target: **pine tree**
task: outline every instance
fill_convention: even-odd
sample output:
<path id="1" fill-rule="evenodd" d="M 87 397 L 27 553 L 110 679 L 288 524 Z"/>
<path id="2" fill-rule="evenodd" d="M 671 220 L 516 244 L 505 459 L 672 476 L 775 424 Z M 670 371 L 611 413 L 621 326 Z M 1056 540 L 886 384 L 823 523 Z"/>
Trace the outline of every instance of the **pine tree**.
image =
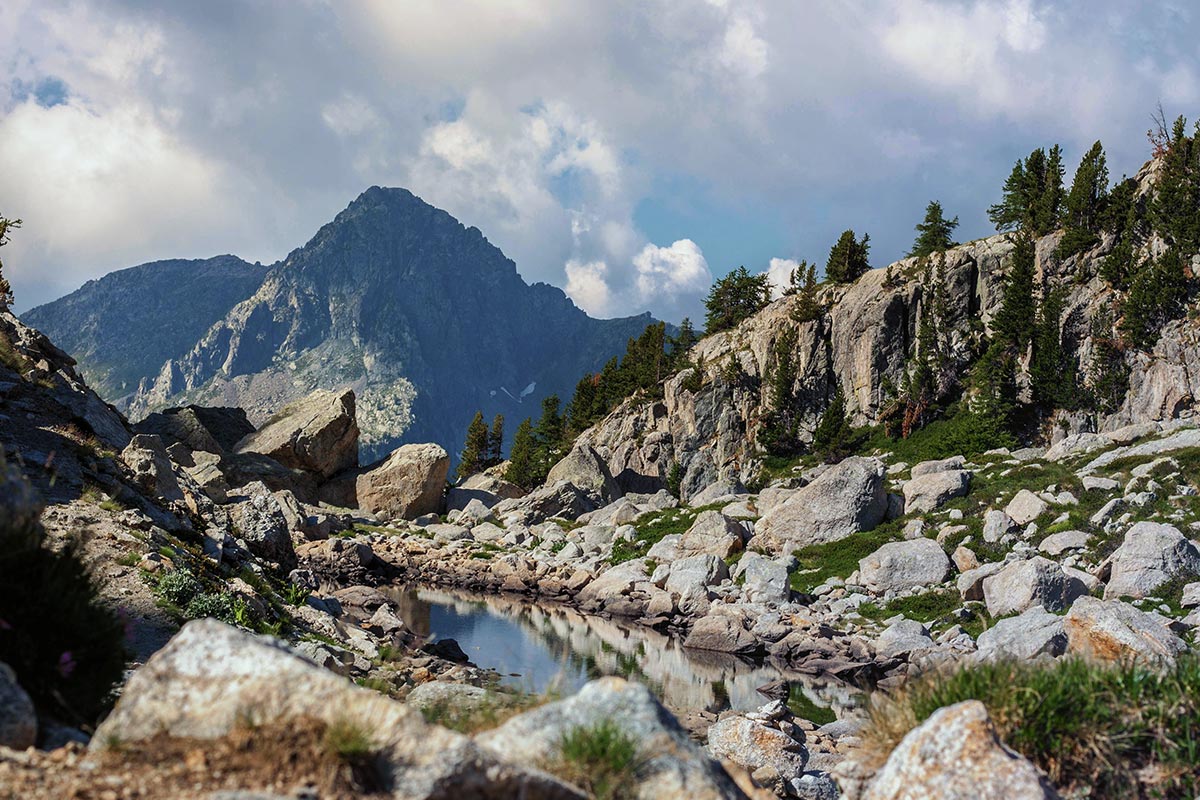
<path id="1" fill-rule="evenodd" d="M 1118 409 L 1128 392 L 1130 369 L 1125 361 L 1119 338 L 1114 335 L 1114 315 L 1108 305 L 1100 307 L 1090 321 L 1090 333 L 1092 345 L 1092 354 L 1088 371 L 1088 385 L 1095 410 L 1104 413 L 1112 413 Z"/>
<path id="2" fill-rule="evenodd" d="M 531 420 L 527 418 L 520 423 L 515 433 L 510 451 L 509 465 L 505 472 L 505 480 L 515 484 L 527 490 L 531 490 L 540 482 L 537 477 L 536 456 L 536 444 Z"/>
<path id="3" fill-rule="evenodd" d="M 772 455 L 791 455 L 798 450 L 797 430 L 800 416 L 794 389 L 797 373 L 794 353 L 798 337 L 795 328 L 787 328 L 780 334 L 773 348 L 775 362 L 770 374 L 770 396 L 771 410 L 765 415 L 758 439 L 760 444 Z"/>
<path id="4" fill-rule="evenodd" d="M 1056 144 L 1047 156 L 1046 151 L 1040 148 L 1033 151 L 1025 160 L 1017 162 L 1004 184 L 1001 202 L 989 208 L 988 215 L 998 231 L 1009 231 L 1023 229 L 1032 236 L 1041 236 L 1055 229 L 1058 225 L 1063 196 L 1061 150 Z"/>
<path id="5" fill-rule="evenodd" d="M 536 469 L 535 474 L 538 483 L 542 482 L 553 465 L 562 457 L 566 435 L 564 421 L 560 413 L 560 401 L 557 395 L 551 395 L 542 400 L 542 414 L 534 429 L 533 435 L 536 447 L 535 456 Z"/>
<path id="6" fill-rule="evenodd" d="M 868 259 L 869 249 L 869 235 L 864 234 L 861 240 L 857 240 L 853 230 L 845 230 L 831 249 L 825 271 L 826 278 L 838 283 L 851 283 L 870 270 Z"/>
<path id="7" fill-rule="evenodd" d="M 1040 303 L 1032 341 L 1033 347 L 1030 363 L 1030 379 L 1034 400 L 1049 409 L 1076 409 L 1080 399 L 1077 385 L 1078 364 L 1064 349 L 1061 336 L 1060 322 L 1065 306 L 1065 290 L 1061 288 L 1048 289 Z"/>
<path id="8" fill-rule="evenodd" d="M 1056 144 L 1050 150 L 1046 160 L 1041 189 L 1036 206 L 1035 222 L 1033 231 L 1036 236 L 1043 236 L 1057 229 L 1061 220 L 1062 205 L 1065 195 L 1063 184 L 1065 169 L 1062 158 L 1061 148 Z"/>
<path id="9" fill-rule="evenodd" d="M 689 317 L 684 317 L 679 326 L 678 333 L 671 340 L 671 366 L 676 367 L 681 366 L 686 359 L 688 353 L 698 340 L 693 324 Z"/>
<path id="10" fill-rule="evenodd" d="M 1182 255 L 1189 256 L 1200 253 L 1200 141 L 1200 122 L 1196 123 L 1195 136 L 1186 136 L 1186 119 L 1181 116 L 1175 122 L 1163 160 L 1154 198 L 1150 205 L 1150 219 L 1154 228 L 1171 246 L 1180 250 Z"/>
<path id="11" fill-rule="evenodd" d="M 993 322 L 994 340 L 1011 349 L 1015 357 L 1019 357 L 1028 346 L 1034 325 L 1035 307 L 1033 292 L 1036 253 L 1033 241 L 1027 233 L 1021 232 L 1016 235 L 1011 267 L 1004 281 L 1005 288 L 1001 306 Z"/>
<path id="12" fill-rule="evenodd" d="M 734 327 L 745 319 L 763 308 L 769 303 L 771 290 L 767 273 L 752 276 L 744 266 L 740 267 L 714 283 L 705 302 L 706 310 L 706 322 L 705 331 L 708 335 Z"/>
<path id="13" fill-rule="evenodd" d="M 830 403 L 823 413 L 814 432 L 812 443 L 812 451 L 825 461 L 831 463 L 839 461 L 849 453 L 852 447 L 853 432 L 846 414 L 845 399 L 842 389 L 838 386 Z"/>
<path id="14" fill-rule="evenodd" d="M 1109 194 L 1102 215 L 1101 228 L 1111 231 L 1115 237 L 1113 248 L 1100 264 L 1100 275 L 1114 288 L 1123 290 L 1128 289 L 1130 280 L 1139 271 L 1141 259 L 1138 254 L 1148 235 L 1144 200 L 1137 198 L 1137 184 L 1135 180 L 1126 179 L 1116 185 Z"/>
<path id="15" fill-rule="evenodd" d="M 1181 315 L 1186 308 L 1188 292 L 1188 279 L 1184 261 L 1177 248 L 1170 248 L 1160 256 L 1142 267 L 1132 279 L 1123 310 L 1125 314 L 1120 327 L 1133 345 L 1141 349 L 1150 350 L 1157 342 L 1163 325 Z"/>
<path id="16" fill-rule="evenodd" d="M 941 204 L 936 201 L 931 201 L 927 206 L 924 221 L 915 226 L 918 235 L 908 257 L 923 257 L 952 248 L 957 244 L 952 238 L 954 229 L 958 227 L 959 223 L 957 215 L 952 221 L 945 218 Z"/>
<path id="17" fill-rule="evenodd" d="M 988 216 L 998 231 L 1008 231 L 1015 230 L 1023 224 L 1027 216 L 1027 183 L 1025 173 L 1025 162 L 1018 159 L 1002 187 L 1002 198 L 1000 202 L 989 207 Z"/>
<path id="18" fill-rule="evenodd" d="M 568 429 L 575 434 L 581 433 L 599 416 L 597 404 L 597 396 L 601 377 L 593 374 L 589 374 L 580 379 L 576 386 L 572 399 L 568 405 L 566 413 L 568 424 Z"/>
<path id="19" fill-rule="evenodd" d="M 478 472 L 483 466 L 489 451 L 488 429 L 481 411 L 477 411 L 468 427 L 463 449 L 460 456 L 456 474 L 459 479 L 464 479 Z"/>
<path id="20" fill-rule="evenodd" d="M 483 466 L 486 468 L 500 464 L 503 460 L 503 437 L 504 417 L 500 414 L 496 414 L 493 419 L 490 431 L 488 437 L 488 448 L 487 457 Z"/>
<path id="21" fill-rule="evenodd" d="M 9 282 L 4 278 L 2 261 L 0 263 L 0 310 L 7 310 L 14 301 L 13 291 Z M 19 219 L 10 219 L 0 216 L 0 246 L 7 244 L 9 231 L 20 227 L 23 221 Z"/>
<path id="22" fill-rule="evenodd" d="M 1082 159 L 1075 174 L 1070 191 L 1065 200 L 1065 231 L 1057 251 L 1059 258 L 1065 258 L 1088 249 L 1099 241 L 1098 234 L 1101 228 L 1105 204 L 1108 194 L 1108 174 L 1105 155 L 1101 142 L 1097 140 Z"/>
<path id="23" fill-rule="evenodd" d="M 979 426 L 983 437 L 998 440 L 1007 435 L 1012 423 L 1012 416 L 1017 404 L 1017 388 L 1015 376 L 1019 367 L 1011 346 L 1002 341 L 993 340 L 973 367 L 971 377 L 971 393 L 968 407 L 975 423 Z"/>
<path id="24" fill-rule="evenodd" d="M 802 261 L 799 266 L 792 274 L 793 293 L 799 296 L 791 316 L 793 320 L 800 323 L 812 321 L 821 318 L 824 310 L 817 298 L 817 286 L 815 264 L 811 264 L 806 261 Z"/>

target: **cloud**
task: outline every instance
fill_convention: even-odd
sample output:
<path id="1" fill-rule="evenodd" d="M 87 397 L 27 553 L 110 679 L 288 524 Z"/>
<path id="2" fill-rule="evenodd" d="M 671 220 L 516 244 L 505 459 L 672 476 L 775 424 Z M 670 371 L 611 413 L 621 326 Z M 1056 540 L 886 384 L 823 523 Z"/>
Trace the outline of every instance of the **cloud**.
<path id="1" fill-rule="evenodd" d="M 99 114 L 73 100 L 46 108 L 30 98 L 0 119 L 0 171 L 7 185 L 21 187 L 20 197 L 6 196 L 5 213 L 23 218 L 24 224 L 5 255 L 18 295 L 65 291 L 94 274 L 97 268 L 127 266 L 153 252 L 165 256 L 190 248 L 214 230 L 230 231 L 238 226 L 238 208 L 229 193 L 241 183 L 216 162 L 178 142 L 147 110 L 125 105 Z M 47 263 L 61 265 L 52 272 L 39 267 Z"/>
<path id="2" fill-rule="evenodd" d="M 786 0 L 679 0 L 669 3 L 452 0 L 268 3 L 150 5 L 142 0 L 7 0 L 0 35 L 0 162 L 0 210 L 27 218 L 5 258 L 23 308 L 115 267 L 161 257 L 195 257 L 230 251 L 266 261 L 284 256 L 370 184 L 403 185 L 483 232 L 515 260 L 524 278 L 563 286 L 580 305 L 597 314 L 656 313 L 674 318 L 699 309 L 698 265 L 766 264 L 774 253 L 822 254 L 844 228 L 870 232 L 877 264 L 904 253 L 925 202 L 935 197 L 963 220 L 960 239 L 987 234 L 986 210 L 1014 159 L 1036 146 L 1061 142 L 1070 161 L 1102 137 L 1113 174 L 1136 171 L 1147 154 L 1142 132 L 1159 97 L 1172 117 L 1200 98 L 1195 12 L 1183 3 L 1131 4 L 1108 0 L 855 0 L 803 3 Z"/>
<path id="3" fill-rule="evenodd" d="M 791 284 L 792 273 L 800 267 L 798 260 L 774 257 L 770 259 L 769 266 L 766 272 L 771 288 L 771 300 L 782 298 L 784 292 Z"/>
<path id="4" fill-rule="evenodd" d="M 565 289 L 566 294 L 583 310 L 595 316 L 604 316 L 612 313 L 612 296 L 606 280 L 608 269 L 606 263 L 599 261 L 584 263 L 572 258 L 565 264 L 565 272 L 568 280 Z"/>
<path id="5" fill-rule="evenodd" d="M 636 274 L 634 286 L 637 300 L 649 306 L 681 311 L 698 307 L 699 301 L 707 291 L 712 281 L 712 275 L 700 248 L 691 239 L 681 239 L 666 247 L 648 244 L 632 259 Z"/>

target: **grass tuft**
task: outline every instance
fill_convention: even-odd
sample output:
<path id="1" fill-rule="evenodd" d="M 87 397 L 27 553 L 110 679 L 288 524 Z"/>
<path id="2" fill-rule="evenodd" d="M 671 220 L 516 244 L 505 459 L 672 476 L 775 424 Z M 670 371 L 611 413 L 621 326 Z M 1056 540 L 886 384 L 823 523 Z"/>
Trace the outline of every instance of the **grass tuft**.
<path id="1" fill-rule="evenodd" d="M 633 796 L 633 785 L 639 763 L 639 748 L 637 742 L 610 719 L 592 725 L 575 727 L 564 733 L 561 739 L 559 761 L 550 770 L 580 787 L 599 800 L 622 800 Z"/>
<path id="2" fill-rule="evenodd" d="M 1103 800 L 1130 797 L 1158 797 L 1171 800 L 1196 797 L 1200 784 L 1200 657 L 1182 657 L 1175 666 L 1162 672 L 1134 664 L 1103 666 L 1068 657 L 1048 664 L 1016 663 L 970 664 L 947 673 L 927 675 L 893 695 L 877 691 L 867 704 L 871 723 L 864 736 L 865 751 L 880 765 L 903 736 L 939 709 L 971 698 L 981 701 L 987 708 L 1002 740 L 1045 771 L 1061 792 Z"/>

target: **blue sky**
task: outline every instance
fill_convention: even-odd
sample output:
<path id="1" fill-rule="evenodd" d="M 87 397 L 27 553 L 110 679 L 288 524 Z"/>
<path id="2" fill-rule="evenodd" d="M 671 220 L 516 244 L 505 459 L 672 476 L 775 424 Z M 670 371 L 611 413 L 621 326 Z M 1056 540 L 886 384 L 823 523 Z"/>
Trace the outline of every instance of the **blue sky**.
<path id="1" fill-rule="evenodd" d="M 561 286 L 580 306 L 599 317 L 650 311 L 670 320 L 697 315 L 710 280 L 739 265 L 782 273 L 791 259 L 823 259 L 842 229 L 870 233 L 875 267 L 904 255 L 929 199 L 961 218 L 961 240 L 989 234 L 985 213 L 1014 161 L 1036 147 L 1061 142 L 1070 167 L 1096 138 L 1105 142 L 1112 176 L 1136 172 L 1148 154 L 1144 133 L 1159 100 L 1169 115 L 1200 116 L 1200 23 L 1191 3 L 1016 0 L 578 0 L 391 0 L 162 3 L 139 0 L 0 0 L 0 213 L 26 220 L 2 255 L 21 309 L 52 299 L 107 271 L 155 259 L 234 253 L 267 263 L 282 258 L 371 184 L 403 186 L 481 230 L 515 260 L 523 277 Z"/>

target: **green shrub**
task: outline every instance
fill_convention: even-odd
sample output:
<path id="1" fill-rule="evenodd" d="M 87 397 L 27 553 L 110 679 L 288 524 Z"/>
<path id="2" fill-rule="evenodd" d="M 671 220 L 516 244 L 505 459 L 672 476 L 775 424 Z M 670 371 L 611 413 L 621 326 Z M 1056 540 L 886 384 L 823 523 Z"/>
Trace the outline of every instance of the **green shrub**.
<path id="1" fill-rule="evenodd" d="M 972 698 L 981 701 L 988 709 L 1000 736 L 1007 744 L 1043 769 L 1061 792 L 1094 798 L 1158 797 L 1174 800 L 1195 797 L 1200 785 L 1200 658 L 1186 655 L 1174 667 L 1161 672 L 1140 665 L 1096 666 L 1077 659 L 1061 659 L 1046 666 L 1027 663 L 973 664 L 915 681 L 897 695 L 877 693 L 868 702 L 872 723 L 867 733 L 869 748 L 882 757 L 912 728 L 941 708 Z M 1139 778 L 1155 781 L 1152 786 L 1139 785 Z"/>
<path id="2" fill-rule="evenodd" d="M 572 728 L 563 735 L 560 744 L 560 762 L 554 770 L 600 800 L 616 800 L 633 796 L 632 786 L 638 764 L 639 750 L 637 742 L 612 721 L 607 719 L 595 724 Z"/>
<path id="3" fill-rule="evenodd" d="M 184 610 L 184 615 L 190 619 L 202 619 L 211 617 L 230 624 L 235 624 L 237 619 L 233 597 L 227 592 L 219 593 L 204 593 L 196 594 L 187 604 Z"/>
<path id="4" fill-rule="evenodd" d="M 166 573 L 159 578 L 156 588 L 159 595 L 168 602 L 180 608 L 186 608 L 191 601 L 202 591 L 203 587 L 197 578 L 189 571 L 182 569 L 177 569 Z"/>
<path id="5" fill-rule="evenodd" d="M 311 593 L 309 589 L 290 582 L 283 587 L 283 598 L 289 605 L 298 607 L 305 605 Z"/>
<path id="6" fill-rule="evenodd" d="M 6 464 L 0 453 L 0 660 L 10 665 L 38 708 L 73 724 L 91 726 L 111 704 L 113 689 L 122 677 L 125 661 L 123 625 L 116 614 L 101 603 L 96 582 L 83 563 L 80 544 L 74 539 L 55 549 L 48 547 L 38 519 L 38 508 L 32 489 L 14 465 Z"/>

